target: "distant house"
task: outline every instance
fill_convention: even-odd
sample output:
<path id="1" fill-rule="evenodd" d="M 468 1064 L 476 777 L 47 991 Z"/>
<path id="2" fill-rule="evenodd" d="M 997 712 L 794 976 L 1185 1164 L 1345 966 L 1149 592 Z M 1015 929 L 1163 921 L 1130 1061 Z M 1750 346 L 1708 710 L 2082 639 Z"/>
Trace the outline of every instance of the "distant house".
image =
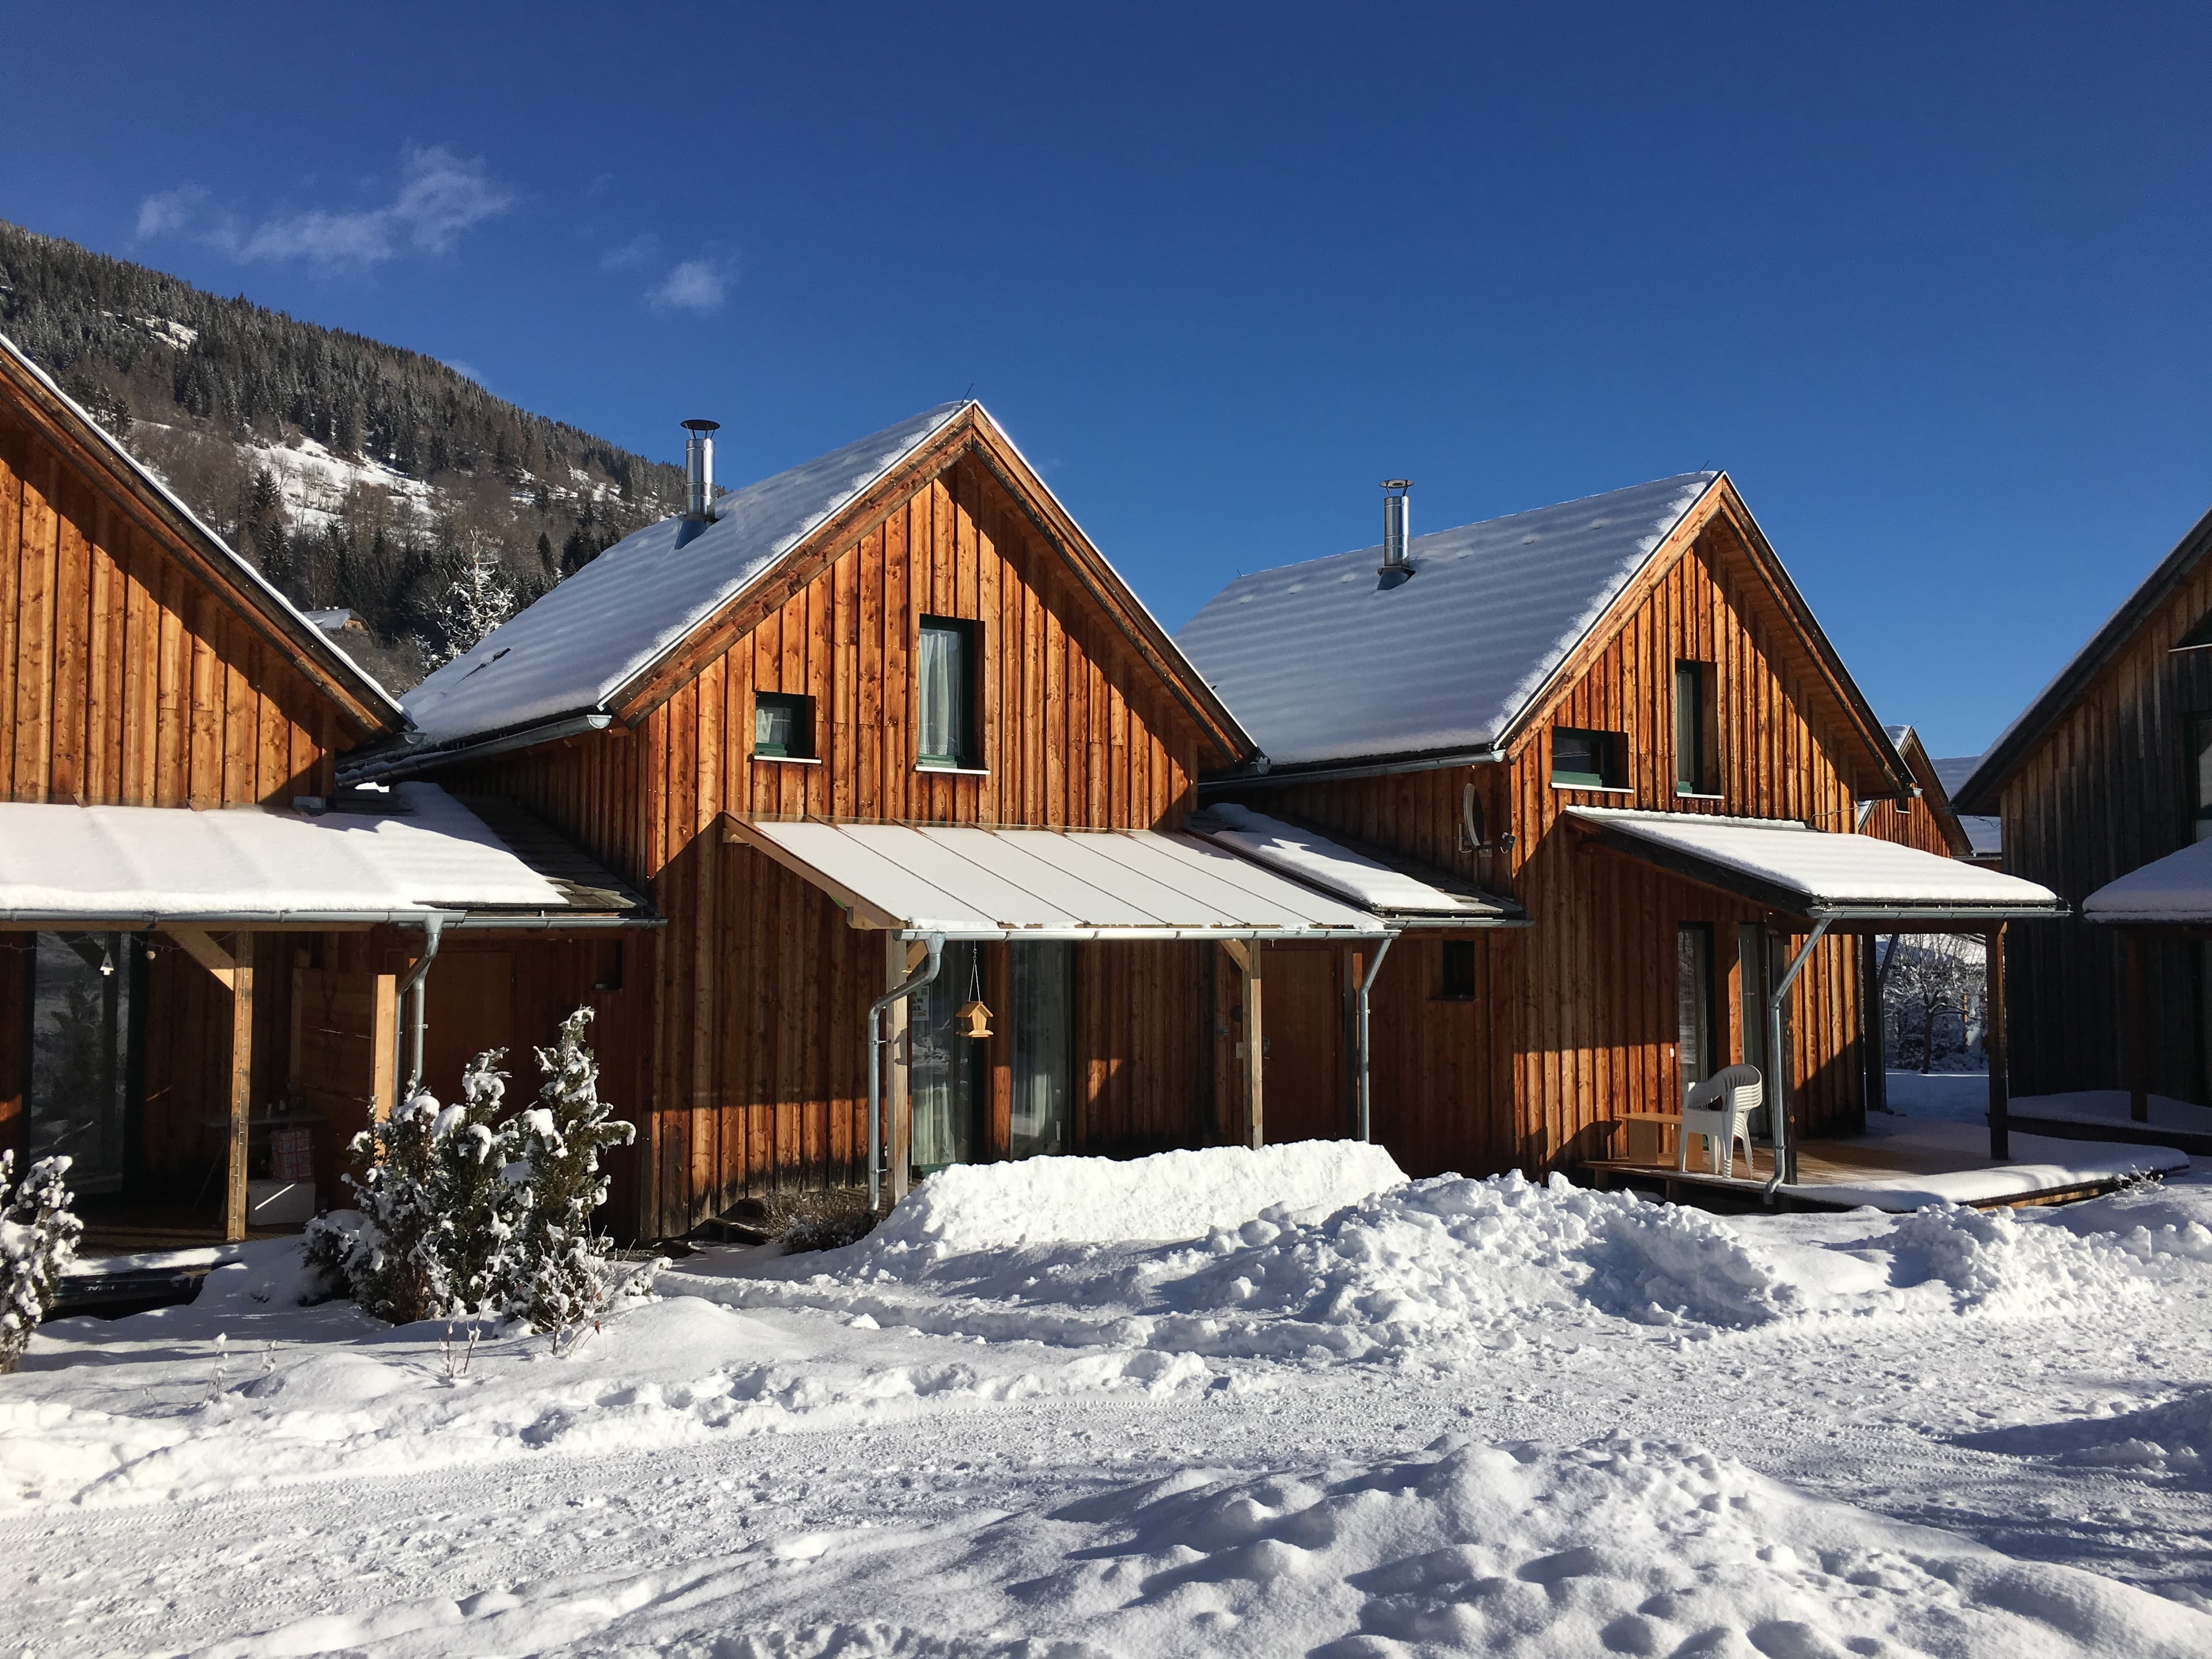
<path id="1" fill-rule="evenodd" d="M 2203 943 L 2176 928 L 2106 925 L 2080 913 L 2091 894 L 2212 834 L 2212 513 L 2197 522 L 1987 751 L 1954 797 L 1960 811 L 2001 816 L 2004 869 L 2050 887 L 2075 908 L 2075 920 L 2015 935 L 2007 944 L 2007 973 L 2016 1015 L 2013 1067 L 2018 1089 L 2034 1095 L 2119 1086 L 2128 1079 L 2129 1020 L 2140 1021 L 2141 1056 L 2134 1082 L 2149 1092 L 2192 1103 L 2212 1102 L 2212 981 Z"/>
<path id="2" fill-rule="evenodd" d="M 1787 1106 L 1762 1127 L 1788 1163 L 1794 1138 L 1857 1126 L 1878 1057 L 1866 1040 L 1872 933 L 1997 928 L 2052 914 L 2048 892 L 1957 860 L 1957 829 L 1911 795 L 1932 783 L 1900 757 L 1726 476 L 1704 471 L 1407 540 L 1402 482 L 1387 485 L 1384 546 L 1261 570 L 1228 584 L 1177 638 L 1265 751 L 1267 764 L 1210 769 L 1202 796 L 1491 895 L 1494 915 L 1405 929 L 1371 984 L 1373 1127 L 1405 1166 L 1418 1171 L 1557 1168 L 1622 1157 L 1638 1125 L 1678 1111 L 1686 1086 L 1735 1060 L 1756 1064 Z M 1341 1099 L 1343 998 L 1370 969 L 1290 944 L 1268 946 L 1270 1101 L 1295 1088 Z M 1895 841 L 1855 833 L 1865 801 L 1895 804 Z"/>
<path id="3" fill-rule="evenodd" d="M 1275 940 L 1376 941 L 1389 926 L 1346 890 L 1354 860 L 1323 848 L 1316 882 L 1187 832 L 1200 771 L 1235 771 L 1257 758 L 1251 738 L 978 404 L 945 404 L 775 477 L 715 495 L 707 438 L 694 438 L 690 510 L 623 540 L 408 694 L 413 731 L 349 767 L 359 778 L 417 776 L 528 806 L 651 896 L 668 925 L 590 980 L 563 979 L 514 945 L 455 940 L 429 979 L 429 1018 L 486 1043 L 521 1043 L 558 1003 L 592 992 L 607 1096 L 641 1125 L 641 1144 L 617 1167 L 611 1224 L 622 1234 L 678 1235 L 748 1199 L 799 1188 L 905 1183 L 950 1164 L 1060 1152 L 1144 1150 L 1267 1134 L 1243 1083 L 1264 1044 L 1249 967 Z M 1414 902 L 1471 908 L 1433 890 Z"/>
<path id="4" fill-rule="evenodd" d="M 1916 730 L 1909 725 L 1891 725 L 1885 728 L 1913 781 L 1912 792 L 1899 797 L 1862 801 L 1859 831 L 1948 857 L 1971 860 L 1974 853 L 1968 833 L 1953 810 L 1936 763 L 1931 761 Z"/>
<path id="5" fill-rule="evenodd" d="M 562 924 L 648 918 L 636 896 L 592 890 L 555 877 L 499 831 L 432 786 L 350 795 L 336 782 L 339 758 L 401 730 L 402 709 L 8 341 L 0 337 L 0 1145 L 33 1158 L 64 1155 L 88 1220 L 112 1237 L 245 1233 L 249 1224 L 337 1201 L 345 1139 L 392 1105 L 404 1066 L 399 988 L 446 930 L 517 925 L 558 939 Z"/>
<path id="6" fill-rule="evenodd" d="M 1954 814 L 1968 838 L 1971 860 L 1999 868 L 2002 866 L 2002 817 L 1994 814 Z M 1948 799 L 1954 797 L 1981 762 L 1980 755 L 1934 759 L 1931 763 Z"/>
<path id="7" fill-rule="evenodd" d="M 337 635 L 367 633 L 366 622 L 355 611 L 345 608 L 331 608 L 303 612 L 307 619 L 318 628 L 327 633 Z"/>

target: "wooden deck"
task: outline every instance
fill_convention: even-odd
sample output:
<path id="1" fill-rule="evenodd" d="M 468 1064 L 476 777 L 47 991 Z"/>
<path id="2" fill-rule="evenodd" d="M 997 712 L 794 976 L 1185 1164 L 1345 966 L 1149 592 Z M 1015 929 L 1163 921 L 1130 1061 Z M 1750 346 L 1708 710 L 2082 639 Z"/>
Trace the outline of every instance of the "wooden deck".
<path id="1" fill-rule="evenodd" d="M 1693 1155 L 1689 1170 L 1677 1170 L 1671 1156 L 1593 1160 L 1582 1166 L 1583 1176 L 1599 1188 L 1625 1188 L 1725 1212 L 1766 1210 L 1836 1212 L 1867 1206 L 1902 1212 L 1946 1201 L 1978 1208 L 2052 1205 L 2107 1194 L 2133 1182 L 2188 1169 L 2186 1153 L 2167 1146 L 2052 1139 L 2014 1131 L 2009 1160 L 2002 1163 L 1987 1157 L 1987 1130 L 1980 1126 L 1923 1119 L 1898 1119 L 1873 1127 L 1866 1135 L 1817 1139 L 1800 1143 L 1796 1183 L 1775 1187 L 1772 1149 L 1759 1146 L 1748 1170 L 1739 1158 L 1728 1178 L 1709 1174 Z"/>

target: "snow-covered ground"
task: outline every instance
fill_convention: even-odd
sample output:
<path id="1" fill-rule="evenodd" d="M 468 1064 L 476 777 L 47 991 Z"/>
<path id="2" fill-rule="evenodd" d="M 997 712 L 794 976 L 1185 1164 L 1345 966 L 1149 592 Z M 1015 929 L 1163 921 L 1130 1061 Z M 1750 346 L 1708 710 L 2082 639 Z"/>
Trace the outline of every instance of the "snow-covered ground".
<path id="1" fill-rule="evenodd" d="M 949 1172 L 860 1245 L 812 1255 L 720 1250 L 687 1259 L 567 1359 L 540 1338 L 377 1327 L 340 1303 L 304 1308 L 291 1244 L 251 1245 L 185 1309 L 46 1327 L 18 1376 L 0 1380 L 0 1532 L 14 1630 L 34 1652 L 689 1655 L 1588 1654 L 2212 1654 L 2212 1183 L 2193 1176 L 2050 1212 L 1717 1218 L 1552 1184 L 1399 1180 L 1370 1149 L 1194 1153 L 1123 1166 L 1066 1158 Z"/>

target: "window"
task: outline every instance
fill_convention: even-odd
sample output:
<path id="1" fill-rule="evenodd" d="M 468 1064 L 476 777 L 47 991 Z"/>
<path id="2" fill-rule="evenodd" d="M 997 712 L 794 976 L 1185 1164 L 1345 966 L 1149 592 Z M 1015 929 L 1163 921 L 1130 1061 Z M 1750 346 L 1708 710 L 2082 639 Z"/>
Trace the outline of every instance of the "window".
<path id="1" fill-rule="evenodd" d="M 1717 781 L 1712 753 L 1711 665 L 1699 662 L 1677 661 L 1674 671 L 1674 738 L 1675 762 L 1675 787 L 1677 794 L 1700 795 L 1717 792 Z"/>
<path id="2" fill-rule="evenodd" d="M 1552 781 L 1556 787 L 1614 787 L 1618 778 L 1618 760 L 1622 745 L 1619 733 L 1555 727 L 1551 734 Z"/>
<path id="3" fill-rule="evenodd" d="M 1012 1066 L 1008 1155 L 1015 1158 L 1072 1151 L 1071 1096 L 1073 1027 L 1073 946 L 1065 942 L 1016 942 L 1011 947 L 1011 1034 Z"/>
<path id="4" fill-rule="evenodd" d="M 2191 840 L 2196 842 L 2212 838 L 2212 714 L 2199 714 L 2188 716 L 2188 800 L 2192 819 Z"/>
<path id="5" fill-rule="evenodd" d="M 973 737 L 975 628 L 972 623 L 925 617 L 921 624 L 917 664 L 919 704 L 916 760 L 924 767 L 966 768 L 976 763 Z"/>
<path id="6" fill-rule="evenodd" d="M 1738 930 L 1738 964 L 1742 1060 L 1759 1068 L 1765 1081 L 1765 1103 L 1781 1101 L 1787 1085 L 1787 1078 L 1770 1065 L 1766 1000 L 1774 979 L 1773 953 L 1769 935 L 1759 923 L 1741 923 Z M 1767 1107 L 1765 1103 L 1751 1118 L 1753 1135 L 1765 1139 L 1769 1134 Z M 1786 1000 L 1783 1007 L 1782 1052 L 1789 1052 L 1791 1042 L 1791 1018 Z"/>
<path id="7" fill-rule="evenodd" d="M 813 757 L 811 700 L 804 696 L 757 691 L 754 745 L 755 756 L 781 758 L 810 758 Z"/>
<path id="8" fill-rule="evenodd" d="M 1681 1087 L 1686 1094 L 1691 1085 L 1704 1079 L 1712 1071 L 1712 932 L 1710 923 L 1680 923 L 1678 927 L 1678 1045 Z"/>
<path id="9" fill-rule="evenodd" d="M 1476 960 L 1474 942 L 1466 940 L 1445 940 L 1441 943 L 1441 968 L 1437 996 L 1442 1000 L 1473 1000 L 1476 994 Z"/>

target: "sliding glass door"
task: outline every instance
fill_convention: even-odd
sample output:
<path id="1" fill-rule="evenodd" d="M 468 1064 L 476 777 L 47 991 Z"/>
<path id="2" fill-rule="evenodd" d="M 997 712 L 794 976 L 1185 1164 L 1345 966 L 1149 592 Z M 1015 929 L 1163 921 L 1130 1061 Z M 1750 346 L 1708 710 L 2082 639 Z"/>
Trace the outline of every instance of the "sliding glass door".
<path id="1" fill-rule="evenodd" d="M 116 1193 L 123 1188 L 127 1170 L 132 988 L 136 940 L 114 933 L 42 933 L 36 935 L 30 965 L 30 1054 L 25 1148 L 29 1161 L 62 1154 L 72 1159 L 68 1185 L 82 1194 Z"/>
<path id="2" fill-rule="evenodd" d="M 1074 950 L 1066 943 L 1018 943 L 1002 947 L 951 940 L 945 947 L 939 977 L 914 999 L 910 1012 L 911 1166 L 916 1176 L 997 1155 L 1020 1158 L 1073 1150 L 1073 994 Z M 958 1011 L 969 1001 L 992 1001 L 985 988 L 1004 983 L 1006 1006 L 988 1014 L 993 1036 L 972 1037 Z M 994 1065 L 1005 1066 L 1006 1145 L 998 1147 L 989 1126 Z M 984 953 L 1001 950 L 1002 980 Z"/>
<path id="3" fill-rule="evenodd" d="M 937 977 L 911 1000 L 909 1017 L 912 1166 L 918 1176 L 951 1165 L 975 1161 L 981 1139 L 978 1120 L 988 1077 L 987 1040 L 968 1036 L 957 1012 L 979 982 L 981 946 L 972 941 L 947 941 Z"/>
<path id="4" fill-rule="evenodd" d="M 1065 943 L 1015 944 L 1012 948 L 1012 1100 L 1009 1118 L 1009 1156 L 1016 1158 L 1072 1150 L 1070 1099 L 1073 1054 L 1073 946 Z"/>

